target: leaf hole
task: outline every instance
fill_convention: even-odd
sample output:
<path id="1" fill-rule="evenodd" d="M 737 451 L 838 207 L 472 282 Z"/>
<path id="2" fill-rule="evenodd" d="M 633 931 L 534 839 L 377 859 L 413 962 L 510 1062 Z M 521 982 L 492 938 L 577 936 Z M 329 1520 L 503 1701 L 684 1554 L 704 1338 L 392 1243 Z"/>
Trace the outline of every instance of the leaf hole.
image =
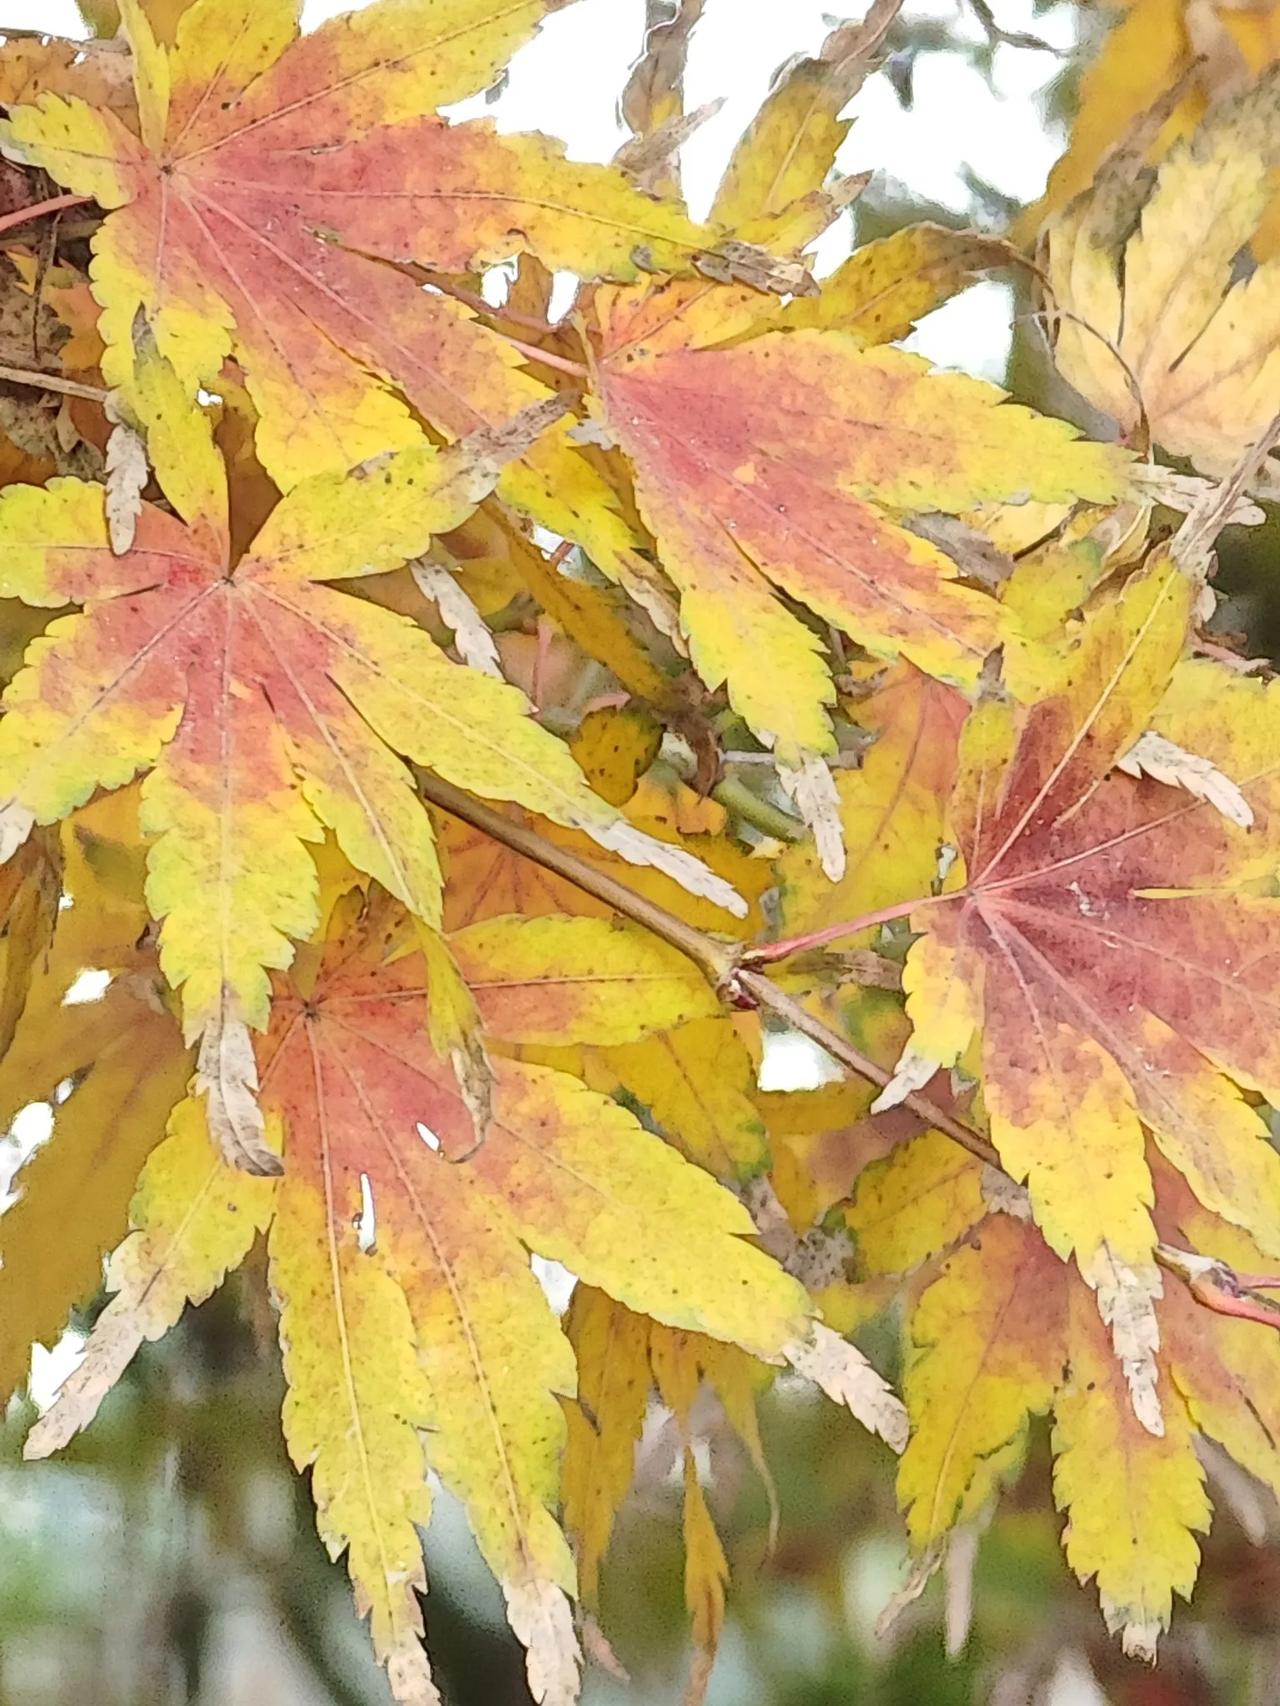
<path id="1" fill-rule="evenodd" d="M 357 1245 L 362 1254 L 369 1254 L 374 1250 L 376 1242 L 376 1207 L 371 1180 L 363 1171 L 360 1175 L 361 1204 L 353 1222 L 357 1238 Z"/>

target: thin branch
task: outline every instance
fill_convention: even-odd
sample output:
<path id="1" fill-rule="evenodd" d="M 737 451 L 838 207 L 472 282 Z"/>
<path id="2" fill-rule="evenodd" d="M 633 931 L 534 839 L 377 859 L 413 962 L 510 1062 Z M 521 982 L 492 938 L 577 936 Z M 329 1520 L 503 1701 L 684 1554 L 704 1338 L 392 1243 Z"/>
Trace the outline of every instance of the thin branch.
<path id="1" fill-rule="evenodd" d="M 0 217 L 0 233 L 24 224 L 34 219 L 70 208 L 88 204 L 94 199 L 88 196 L 67 193 L 13 211 Z"/>
<path id="2" fill-rule="evenodd" d="M 420 790 L 426 799 L 569 882 L 647 928 L 694 961 L 717 989 L 725 985 L 737 967 L 738 945 L 723 942 L 689 925 L 574 854 L 433 774 L 418 771 Z"/>
<path id="3" fill-rule="evenodd" d="M 418 773 L 424 797 L 513 850 L 552 871 L 659 936 L 698 965 L 713 986 L 729 1003 L 765 1010 L 808 1037 L 856 1075 L 884 1088 L 893 1074 L 862 1053 L 828 1024 L 774 985 L 767 976 L 743 964 L 743 949 L 737 944 L 723 942 L 691 926 L 572 853 L 431 774 Z M 1000 1161 L 991 1143 L 921 1094 L 912 1092 L 903 1103 L 928 1124 L 944 1132 L 973 1155 L 998 1169 Z"/>
<path id="4" fill-rule="evenodd" d="M 67 379 L 59 375 L 36 370 L 0 365 L 0 381 L 12 383 L 62 393 L 104 404 L 109 394 L 107 390 Z"/>

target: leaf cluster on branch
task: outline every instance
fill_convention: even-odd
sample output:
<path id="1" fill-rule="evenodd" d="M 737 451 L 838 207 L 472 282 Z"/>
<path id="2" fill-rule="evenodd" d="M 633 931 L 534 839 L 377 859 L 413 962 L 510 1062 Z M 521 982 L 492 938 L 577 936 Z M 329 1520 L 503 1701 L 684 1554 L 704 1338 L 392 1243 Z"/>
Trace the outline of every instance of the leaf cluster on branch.
<path id="1" fill-rule="evenodd" d="M 573 163 L 553 140 L 439 114 L 489 85 L 559 0 L 382 0 L 301 36 L 295 0 L 119 0 L 119 36 L 85 45 L 17 37 L 1 45 L 0 566 L 6 686 L 0 723 L 0 1113 L 48 1099 L 56 1117 L 0 1224 L 0 1359 L 5 1396 L 106 1274 L 110 1298 L 26 1453 L 44 1456 L 86 1426 L 134 1356 L 264 1241 L 287 1383 L 283 1431 L 399 1701 L 436 1701 L 422 1630 L 430 1471 L 462 1499 L 543 1703 L 575 1701 L 605 1553 L 653 1392 L 679 1436 L 695 1678 L 705 1680 L 723 1619 L 728 1568 L 698 1464 L 699 1393 L 710 1390 L 766 1480 L 755 1395 L 787 1368 L 847 1408 L 891 1448 L 918 1587 L 1022 1466 L 1031 1418 L 1048 1413 L 1065 1553 L 1129 1652 L 1153 1656 L 1210 1520 L 1201 1439 L 1280 1492 L 1280 1348 L 1268 1269 L 1280 1259 L 1280 989 L 1280 686 L 1208 635 L 1218 533 L 1262 518 L 1280 426 L 1280 302 L 1269 236 L 1280 131 L 1275 75 L 1238 77 L 1192 102 L 1175 67 L 1102 145 L 1096 88 L 1044 204 L 1039 248 L 921 223 L 859 248 L 819 284 L 806 253 L 865 186 L 834 172 L 849 100 L 879 64 L 897 7 L 883 0 L 780 73 L 700 222 L 680 197 L 684 61 L 700 0 L 657 22 L 622 100 L 632 137 L 611 166 Z M 917 320 L 986 270 L 1013 265 L 1041 291 L 1060 374 L 1117 432 L 1094 438 L 898 348 Z M 762 1092 L 760 1061 L 778 1029 L 817 1041 L 847 1078 L 835 1091 Z M 900 1365 L 878 1373 L 849 1336 L 886 1308 L 903 1333 Z M 558 1261 L 578 1282 L 562 1322 L 533 1274 L 531 1256 Z M 1137 0 L 1092 75 L 1106 67 L 1157 6 Z M 576 275 L 570 311 L 551 317 L 555 271 Z"/>

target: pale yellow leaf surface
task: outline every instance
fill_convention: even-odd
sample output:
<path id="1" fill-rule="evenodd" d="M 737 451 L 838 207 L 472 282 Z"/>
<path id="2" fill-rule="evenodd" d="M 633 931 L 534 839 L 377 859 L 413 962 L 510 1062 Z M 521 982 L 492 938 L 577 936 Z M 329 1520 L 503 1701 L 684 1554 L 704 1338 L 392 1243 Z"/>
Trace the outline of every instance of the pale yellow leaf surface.
<path id="1" fill-rule="evenodd" d="M 975 1517 L 1022 1463 L 1030 1417 L 1049 1409 L 1065 1352 L 1065 1267 L 1047 1248 L 1034 1226 L 996 1215 L 983 1226 L 979 1242 L 955 1251 L 920 1299 L 912 1316 L 904 1392 L 912 1433 L 899 1465 L 898 1494 L 913 1546 L 922 1552 L 938 1543 L 956 1523 Z"/>
<path id="2" fill-rule="evenodd" d="M 621 1045 L 720 1011 L 719 1000 L 695 963 L 652 934 L 631 922 L 555 916 L 534 919 L 506 916 L 471 926 L 451 936 L 451 948 L 493 1035 L 518 1043 Z"/>

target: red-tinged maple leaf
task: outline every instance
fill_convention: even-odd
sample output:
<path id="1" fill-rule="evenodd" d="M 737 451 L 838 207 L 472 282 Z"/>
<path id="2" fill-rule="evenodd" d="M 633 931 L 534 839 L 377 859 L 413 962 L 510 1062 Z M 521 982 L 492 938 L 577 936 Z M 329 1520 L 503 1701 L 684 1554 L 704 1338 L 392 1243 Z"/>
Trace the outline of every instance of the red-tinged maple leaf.
<path id="1" fill-rule="evenodd" d="M 675 283 L 648 291 L 605 288 L 595 295 L 599 332 L 595 388 L 604 425 L 632 462 L 640 512 L 657 540 L 663 565 L 681 592 L 681 618 L 694 662 L 707 685 L 727 683 L 731 703 L 789 767 L 835 748 L 827 711 L 835 694 L 818 633 L 790 613 L 776 595 L 785 593 L 880 656 L 904 655 L 928 673 L 972 686 L 1001 633 L 1002 611 L 995 601 L 957 581 L 955 563 L 885 512 L 954 511 L 1001 497 L 1114 500 L 1124 479 L 1114 448 L 1081 442 L 1070 428 L 1004 402 L 998 389 L 960 375 L 930 373 L 922 359 L 894 349 L 864 349 L 852 334 L 812 330 L 751 332 L 761 312 L 748 292 Z"/>
<path id="2" fill-rule="evenodd" d="M 120 9 L 133 50 L 139 129 L 102 107 L 52 94 L 14 111 L 0 130 L 0 145 L 111 211 L 94 239 L 93 290 L 101 307 L 107 383 L 132 395 L 136 322 L 143 319 L 189 391 L 216 384 L 225 359 L 234 350 L 259 413 L 258 454 L 280 486 L 421 442 L 420 427 L 402 398 L 451 438 L 500 421 L 548 393 L 519 367 L 521 356 L 455 301 L 423 289 L 394 264 L 409 261 L 447 273 L 530 249 L 549 264 L 592 276 L 635 277 L 637 264 L 683 271 L 711 236 L 679 210 L 638 193 L 614 168 L 569 162 L 547 137 L 499 135 L 489 121 L 450 125 L 433 110 L 489 87 L 508 57 L 563 0 L 386 0 L 298 37 L 298 0 L 196 0 L 179 20 L 171 47 L 156 41 L 140 0 L 126 0 Z M 504 492 L 609 565 L 633 543 L 606 486 L 565 438 L 567 423 L 504 479 Z"/>
<path id="3" fill-rule="evenodd" d="M 335 1557 L 345 1551 L 358 1598 L 402 1700 L 434 1699 L 418 1639 L 422 1621 L 414 1591 L 426 1587 L 416 1524 L 426 1519 L 428 1466 L 464 1499 L 480 1546 L 502 1584 L 513 1626 L 527 1647 L 534 1697 L 566 1706 L 576 1695 L 578 1653 L 567 1601 L 575 1582 L 565 1539 L 552 1517 L 566 1426 L 557 1396 L 575 1391 L 574 1354 L 529 1268 L 530 1249 L 562 1262 L 615 1299 L 671 1327 L 703 1333 L 767 1358 L 820 1359 L 827 1341 L 811 1341 L 804 1290 L 749 1241 L 754 1228 L 743 1205 L 643 1128 L 628 1111 L 559 1071 L 497 1059 L 489 1136 L 463 1163 L 449 1158 L 473 1150 L 472 1123 L 449 1066 L 431 1051 L 426 1023 L 427 969 L 418 953 L 396 955 L 405 935 L 403 915 L 375 905 L 335 936 L 316 984 L 304 995 L 281 983 L 257 1055 L 269 1135 L 285 1160 L 280 1181 L 249 1179 L 220 1160 L 192 1098 L 181 1103 L 139 1186 L 134 1232 L 112 1259 L 114 1297 L 91 1336 L 84 1360 L 28 1441 L 29 1455 L 53 1449 L 86 1423 L 143 1338 L 163 1333 L 190 1296 L 205 1296 L 244 1252 L 255 1226 L 266 1226 L 288 1381 L 284 1428 L 296 1465 L 311 1470 L 321 1532 Z M 871 1370 L 859 1361 L 864 1386 L 875 1386 L 885 1427 L 902 1414 Z M 846 1380 L 858 1354 L 846 1346 Z"/>
<path id="4" fill-rule="evenodd" d="M 200 1067 L 225 1144 L 248 1164 L 270 1167 L 252 1107 L 252 1060 L 244 1027 L 266 1022 L 269 967 L 283 967 L 318 923 L 316 870 L 307 846 L 329 828 L 347 856 L 431 925 L 440 922 L 440 878 L 430 823 L 399 752 L 469 789 L 518 802 L 677 873 L 702 869 L 684 852 L 647 839 L 592 793 L 563 744 L 534 724 L 519 690 L 452 661 L 409 620 L 321 583 L 397 566 L 466 514 L 553 404 L 535 406 L 533 419 L 438 452 L 427 445 L 297 487 L 275 510 L 244 556 L 233 564 L 228 541 L 225 475 L 204 418 L 190 410 L 169 368 L 153 361 L 143 384 L 150 450 L 186 523 L 144 505 L 133 550 L 119 557 L 109 549 L 103 487 L 65 479 L 42 489 L 10 486 L 0 497 L 4 592 L 38 605 L 84 607 L 53 622 L 7 690 L 0 734 L 0 799 L 6 852 L 37 822 L 55 821 L 93 794 L 150 770 L 143 791 L 142 830 L 158 838 L 149 855 L 148 904 L 162 921 L 161 965 L 182 994 L 189 1041 L 204 1033 Z M 730 899 L 729 886 L 705 871 L 711 891 Z"/>
<path id="5" fill-rule="evenodd" d="M 1155 1384 L 1157 1270 L 1144 1126 L 1207 1208 L 1250 1231 L 1265 1251 L 1280 1252 L 1280 1160 L 1238 1086 L 1280 1096 L 1280 1007 L 1275 994 L 1280 951 L 1280 910 L 1268 892 L 1280 850 L 1279 694 L 1206 661 L 1179 664 L 1195 588 L 1167 556 L 1161 554 L 1089 619 L 1066 660 L 1059 691 L 1024 711 L 994 700 L 979 707 L 966 724 L 948 834 L 961 856 L 946 893 L 911 912 L 920 935 L 907 958 L 904 981 L 915 1031 L 896 1084 L 922 1083 L 938 1063 L 954 1063 L 980 1028 L 982 1083 L 992 1136 L 1007 1171 L 1028 1185 L 1036 1219 L 1059 1254 L 1076 1253 L 1127 1369 L 1138 1415 L 1154 1433 L 1161 1427 Z M 1165 775 L 1216 797 L 1233 815 L 1179 787 L 1114 771 L 1122 760 L 1137 773 L 1151 746 L 1171 759 Z"/>

